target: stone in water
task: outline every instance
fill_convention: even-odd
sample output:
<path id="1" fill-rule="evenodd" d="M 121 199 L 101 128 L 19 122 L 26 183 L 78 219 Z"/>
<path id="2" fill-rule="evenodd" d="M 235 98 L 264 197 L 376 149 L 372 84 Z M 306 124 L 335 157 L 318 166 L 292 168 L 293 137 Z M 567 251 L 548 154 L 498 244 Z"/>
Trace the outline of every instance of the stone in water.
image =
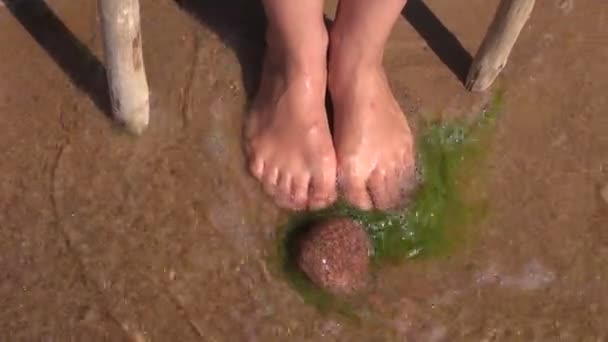
<path id="1" fill-rule="evenodd" d="M 361 225 L 348 218 L 333 218 L 312 226 L 299 242 L 299 252 L 297 256 L 297 262 L 299 267 L 315 285 L 328 292 L 335 295 L 349 295 L 365 288 L 368 282 L 370 271 L 370 256 L 372 252 L 372 245 L 367 233 Z"/>

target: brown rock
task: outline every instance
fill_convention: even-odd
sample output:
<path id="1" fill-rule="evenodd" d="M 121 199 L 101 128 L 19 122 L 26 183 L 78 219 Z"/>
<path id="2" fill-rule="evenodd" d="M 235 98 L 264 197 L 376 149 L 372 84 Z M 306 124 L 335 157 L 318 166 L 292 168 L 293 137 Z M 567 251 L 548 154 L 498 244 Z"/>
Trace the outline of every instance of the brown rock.
<path id="1" fill-rule="evenodd" d="M 333 218 L 313 226 L 301 239 L 297 262 L 299 267 L 309 278 L 313 283 L 328 292 L 337 295 L 349 295 L 363 289 L 367 284 L 370 272 L 370 255 L 373 247 L 365 230 L 359 224 L 348 218 Z"/>

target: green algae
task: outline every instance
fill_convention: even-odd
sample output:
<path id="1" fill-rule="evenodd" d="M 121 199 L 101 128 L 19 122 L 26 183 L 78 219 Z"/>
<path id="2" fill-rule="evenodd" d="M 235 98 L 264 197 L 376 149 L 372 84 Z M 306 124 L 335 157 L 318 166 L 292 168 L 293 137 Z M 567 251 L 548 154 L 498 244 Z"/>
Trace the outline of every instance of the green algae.
<path id="1" fill-rule="evenodd" d="M 397 262 L 414 258 L 444 255 L 458 242 L 464 238 L 466 228 L 484 215 L 485 207 L 484 202 L 472 203 L 466 197 L 467 176 L 477 177 L 479 173 L 474 169 L 486 154 L 496 119 L 502 109 L 502 94 L 498 93 L 488 107 L 472 121 L 436 122 L 429 122 L 417 140 L 417 158 L 421 182 L 407 207 L 396 212 L 364 211 L 355 208 L 342 201 L 338 201 L 334 206 L 323 210 L 293 214 L 281 231 L 278 255 L 282 270 L 290 282 L 306 301 L 324 312 L 331 311 L 356 320 L 360 318 L 353 312 L 357 302 L 352 299 L 336 298 L 318 289 L 296 268 L 293 255 L 298 238 L 309 227 L 316 222 L 330 217 L 343 216 L 350 217 L 364 226 L 373 242 L 374 247 L 373 262 L 377 266 L 384 262 Z"/>

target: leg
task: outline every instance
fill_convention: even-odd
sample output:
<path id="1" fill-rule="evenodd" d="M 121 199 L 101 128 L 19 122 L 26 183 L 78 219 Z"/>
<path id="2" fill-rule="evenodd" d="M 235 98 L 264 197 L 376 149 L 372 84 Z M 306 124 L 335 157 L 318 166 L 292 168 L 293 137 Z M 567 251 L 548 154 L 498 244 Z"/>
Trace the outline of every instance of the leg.
<path id="1" fill-rule="evenodd" d="M 511 51 L 524 25 L 527 21 L 531 13 L 534 6 L 535 0 L 501 0 L 498 9 L 485 37 L 468 73 L 466 84 L 467 89 L 474 91 L 483 91 L 490 87 L 493 82 L 506 64 Z"/>
<path id="2" fill-rule="evenodd" d="M 335 176 L 336 162 L 325 108 L 327 35 L 323 19 L 323 0 L 290 1 L 282 0 L 263 0 L 268 21 L 267 45 L 260 87 L 245 127 L 245 145 L 252 173 L 263 185 L 265 191 L 275 199 L 276 203 L 285 208 L 297 209 L 326 207 L 335 200 Z"/>
<path id="3" fill-rule="evenodd" d="M 98 0 L 103 37 L 103 43 L 107 74 L 114 116 L 126 126 L 129 131 L 139 134 L 145 129 L 149 121 L 149 94 L 143 61 L 139 6 L 139 0 Z"/>
<path id="4" fill-rule="evenodd" d="M 405 4 L 406 0 L 341 0 L 330 36 L 329 69 L 329 88 L 335 110 L 335 123 L 334 142 L 337 156 L 338 180 L 341 190 L 348 201 L 361 208 L 368 209 L 374 206 L 381 209 L 387 209 L 398 206 L 407 188 L 413 184 L 415 171 L 412 135 L 405 116 L 393 95 L 388 83 L 382 64 L 384 48 L 394 25 Z"/>

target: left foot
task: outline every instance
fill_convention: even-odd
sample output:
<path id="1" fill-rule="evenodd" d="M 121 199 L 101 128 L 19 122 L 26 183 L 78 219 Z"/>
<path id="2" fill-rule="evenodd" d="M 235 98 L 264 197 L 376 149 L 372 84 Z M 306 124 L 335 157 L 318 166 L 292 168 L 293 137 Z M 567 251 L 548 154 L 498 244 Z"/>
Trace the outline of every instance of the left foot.
<path id="1" fill-rule="evenodd" d="M 295 210 L 324 208 L 332 204 L 336 196 L 335 185 L 336 161 L 324 103 L 326 88 L 326 38 L 321 36 L 308 46 L 300 45 L 295 52 L 287 50 L 277 43 L 278 39 L 271 39 L 266 53 L 259 92 L 256 96 L 249 118 L 246 123 L 245 137 L 250 171 L 260 182 L 268 195 L 272 196 L 276 204 L 283 208 Z"/>
<path id="2" fill-rule="evenodd" d="M 381 63 L 354 63 L 350 54 L 345 54 L 346 60 L 338 54 L 330 57 L 328 83 L 335 111 L 334 118 L 334 138 L 338 167 L 338 180 L 340 189 L 348 202 L 362 209 L 369 209 L 373 207 L 384 210 L 396 208 L 401 204 L 405 193 L 415 183 L 415 163 L 412 134 L 406 118 L 392 93 Z"/>

